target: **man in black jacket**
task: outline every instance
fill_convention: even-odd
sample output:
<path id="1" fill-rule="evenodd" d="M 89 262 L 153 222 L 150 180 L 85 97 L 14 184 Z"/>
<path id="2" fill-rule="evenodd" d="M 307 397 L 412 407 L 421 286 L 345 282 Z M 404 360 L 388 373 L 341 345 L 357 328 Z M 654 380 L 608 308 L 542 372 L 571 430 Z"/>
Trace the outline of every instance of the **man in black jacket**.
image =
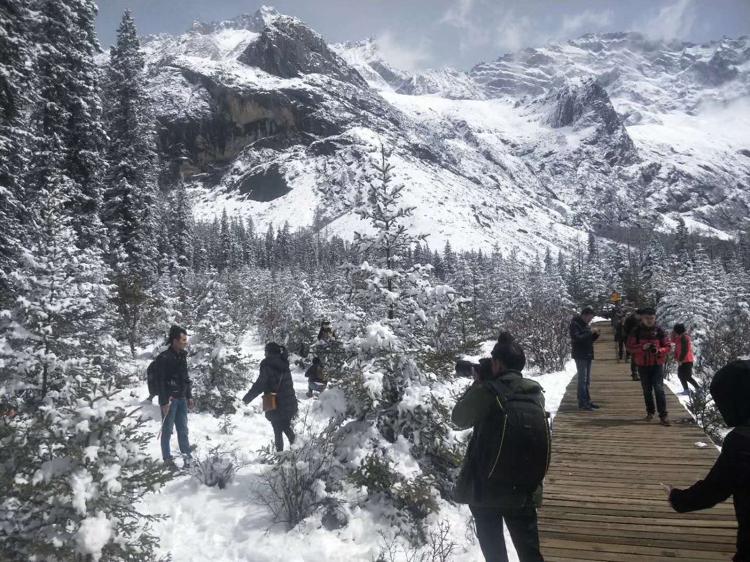
<path id="1" fill-rule="evenodd" d="M 622 333 L 623 341 L 627 341 L 629 335 L 640 323 L 640 315 L 638 309 L 627 316 L 623 322 L 623 328 Z M 640 380 L 634 356 L 627 351 L 627 355 L 630 359 L 630 365 L 631 377 L 635 382 Z"/>
<path id="2" fill-rule="evenodd" d="M 577 395 L 579 409 L 591 411 L 600 407 L 591 401 L 590 394 L 591 368 L 594 357 L 594 343 L 599 337 L 598 330 L 591 330 L 589 325 L 595 316 L 592 308 L 587 307 L 582 310 L 580 315 L 575 316 L 571 321 L 569 328 L 572 348 L 572 358 L 575 360 L 578 380 Z"/>
<path id="3" fill-rule="evenodd" d="M 710 391 L 727 426 L 734 428 L 725 438 L 720 456 L 705 479 L 684 490 L 668 488 L 668 496 L 671 506 L 680 513 L 689 512 L 709 508 L 733 496 L 735 511 L 738 524 L 737 541 L 737 549 L 733 562 L 750 562 L 750 360 L 736 360 L 719 370 L 712 381 Z"/>
<path id="4" fill-rule="evenodd" d="M 169 347 L 158 356 L 155 363 L 156 379 L 156 384 L 162 416 L 161 441 L 162 456 L 165 462 L 174 467 L 174 461 L 171 454 L 170 443 L 172 431 L 176 427 L 180 452 L 183 456 L 185 467 L 189 466 L 191 459 L 191 449 L 188 436 L 187 414 L 188 410 L 192 406 L 191 381 L 188 374 L 186 349 L 188 344 L 187 330 L 174 324 L 170 329 L 168 337 Z"/>
<path id="5" fill-rule="evenodd" d="M 298 405 L 288 361 L 282 347 L 274 342 L 269 342 L 265 347 L 265 357 L 260 364 L 260 373 L 258 378 L 243 398 L 243 403 L 248 404 L 260 394 L 275 394 L 275 408 L 265 410 L 266 418 L 272 423 L 276 450 L 280 452 L 283 448 L 283 435 L 286 435 L 291 445 L 295 440 L 295 434 L 290 424 L 297 413 Z"/>

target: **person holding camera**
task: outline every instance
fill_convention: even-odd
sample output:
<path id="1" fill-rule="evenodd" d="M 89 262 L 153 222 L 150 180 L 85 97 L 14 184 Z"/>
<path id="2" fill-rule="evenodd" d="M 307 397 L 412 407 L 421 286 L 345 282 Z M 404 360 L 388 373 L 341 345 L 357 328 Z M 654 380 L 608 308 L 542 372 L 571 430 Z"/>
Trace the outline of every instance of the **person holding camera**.
<path id="1" fill-rule="evenodd" d="M 656 325 L 656 314 L 653 308 L 647 307 L 639 310 L 640 324 L 628 335 L 627 347 L 634 359 L 640 377 L 647 412 L 646 421 L 652 421 L 655 411 L 658 411 L 661 425 L 671 426 L 668 416 L 664 386 L 664 366 L 668 355 L 671 350 L 670 340 L 662 328 Z M 656 407 L 654 407 L 654 395 L 656 400 Z"/>
<path id="2" fill-rule="evenodd" d="M 594 343 L 600 335 L 598 330 L 591 330 L 590 324 L 594 317 L 594 312 L 591 307 L 587 307 L 572 319 L 569 327 L 572 349 L 572 357 L 575 361 L 577 373 L 577 397 L 579 409 L 591 411 L 600 407 L 591 400 L 590 394 L 591 372 L 594 355 Z"/>
<path id="3" fill-rule="evenodd" d="M 536 509 L 541 505 L 543 480 L 549 465 L 551 450 L 550 432 L 542 388 L 537 382 L 523 377 L 521 372 L 525 365 L 525 353 L 509 333 L 505 332 L 500 335 L 489 359 L 482 359 L 478 365 L 468 365 L 475 380 L 457 402 L 452 413 L 453 424 L 462 429 L 474 428 L 454 492 L 455 502 L 468 504 L 475 521 L 475 530 L 486 562 L 508 562 L 503 529 L 504 519 L 521 562 L 543 562 L 539 541 Z M 458 374 L 467 374 L 467 362 L 459 362 L 456 367 Z"/>

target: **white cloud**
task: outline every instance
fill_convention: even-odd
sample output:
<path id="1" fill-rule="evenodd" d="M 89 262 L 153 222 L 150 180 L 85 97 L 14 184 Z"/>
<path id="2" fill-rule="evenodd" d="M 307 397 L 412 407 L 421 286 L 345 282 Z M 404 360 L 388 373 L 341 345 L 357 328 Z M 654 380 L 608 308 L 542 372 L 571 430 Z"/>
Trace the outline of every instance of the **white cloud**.
<path id="1" fill-rule="evenodd" d="M 584 33 L 598 31 L 612 23 L 614 14 L 612 10 L 607 10 L 600 12 L 590 10 L 586 10 L 578 14 L 572 15 L 565 15 L 562 20 L 560 32 L 563 37 L 568 38 Z"/>
<path id="2" fill-rule="evenodd" d="M 690 34 L 696 21 L 696 17 L 693 0 L 679 0 L 661 8 L 655 15 L 651 14 L 647 20 L 642 21 L 638 27 L 648 36 L 654 39 L 660 39 L 664 40 L 675 39 L 684 39 Z"/>
<path id="3" fill-rule="evenodd" d="M 496 34 L 495 45 L 506 52 L 516 51 L 524 47 L 534 44 L 538 36 L 534 29 L 533 21 L 528 16 L 516 16 L 513 12 L 509 11 L 502 15 L 495 28 Z"/>
<path id="4" fill-rule="evenodd" d="M 415 44 L 407 44 L 401 43 L 391 32 L 387 31 L 379 36 L 374 40 L 378 48 L 384 59 L 394 67 L 398 69 L 410 72 L 414 72 L 426 68 L 429 64 L 431 60 L 431 53 L 425 41 Z"/>
<path id="5" fill-rule="evenodd" d="M 473 25 L 470 18 L 476 0 L 458 0 L 455 4 L 450 7 L 444 14 L 439 23 L 445 23 L 461 29 L 471 29 Z"/>

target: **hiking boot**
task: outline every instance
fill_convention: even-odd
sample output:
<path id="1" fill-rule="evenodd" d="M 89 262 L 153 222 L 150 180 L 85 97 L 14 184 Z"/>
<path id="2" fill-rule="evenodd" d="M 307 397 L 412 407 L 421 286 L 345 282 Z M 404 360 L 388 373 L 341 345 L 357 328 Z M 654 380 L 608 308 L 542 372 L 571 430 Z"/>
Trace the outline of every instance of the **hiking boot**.
<path id="1" fill-rule="evenodd" d="M 653 420 L 654 414 L 648 413 L 645 419 L 645 421 L 649 422 Z"/>
<path id="2" fill-rule="evenodd" d="M 672 425 L 670 421 L 667 416 L 663 416 L 665 417 L 660 417 L 660 424 L 668 427 Z"/>
<path id="3" fill-rule="evenodd" d="M 306 395 L 308 398 L 312 398 L 313 396 L 313 392 L 309 390 L 306 394 Z"/>
<path id="4" fill-rule="evenodd" d="M 600 409 L 600 406 L 592 402 L 590 402 L 589 405 L 589 407 L 595 410 Z"/>
<path id="5" fill-rule="evenodd" d="M 173 473 L 179 472 L 179 469 L 175 462 L 173 458 L 169 458 L 171 459 L 165 459 L 164 462 L 165 467 L 167 468 Z"/>
<path id="6" fill-rule="evenodd" d="M 183 461 L 183 470 L 187 470 L 187 469 L 191 468 L 193 462 L 192 457 L 185 457 Z"/>
<path id="7" fill-rule="evenodd" d="M 632 375 L 631 376 L 633 381 L 640 381 L 640 379 L 639 375 L 635 374 L 634 374 Z"/>
<path id="8" fill-rule="evenodd" d="M 579 410 L 593 411 L 595 409 L 590 405 L 583 405 L 578 407 Z"/>

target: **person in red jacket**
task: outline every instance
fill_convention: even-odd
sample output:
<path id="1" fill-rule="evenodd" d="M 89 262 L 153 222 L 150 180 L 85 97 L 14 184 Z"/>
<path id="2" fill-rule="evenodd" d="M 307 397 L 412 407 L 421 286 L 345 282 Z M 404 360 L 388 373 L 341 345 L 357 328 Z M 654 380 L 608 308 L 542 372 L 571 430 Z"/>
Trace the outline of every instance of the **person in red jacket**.
<path id="1" fill-rule="evenodd" d="M 666 404 L 666 399 L 664 389 L 664 366 L 668 354 L 671 350 L 669 339 L 663 329 L 656 325 L 655 309 L 651 308 L 644 308 L 639 310 L 640 324 L 628 334 L 627 348 L 633 357 L 640 377 L 647 412 L 646 421 L 652 421 L 655 411 L 658 411 L 661 425 L 670 426 Z M 656 399 L 656 408 L 654 404 L 654 395 Z"/>
<path id="2" fill-rule="evenodd" d="M 672 341 L 675 346 L 675 359 L 678 364 L 677 376 L 683 387 L 682 395 L 689 395 L 689 389 L 688 384 L 692 385 L 697 392 L 699 390 L 699 386 L 692 375 L 693 371 L 694 355 L 691 337 L 686 331 L 684 324 L 678 323 L 673 326 Z"/>

